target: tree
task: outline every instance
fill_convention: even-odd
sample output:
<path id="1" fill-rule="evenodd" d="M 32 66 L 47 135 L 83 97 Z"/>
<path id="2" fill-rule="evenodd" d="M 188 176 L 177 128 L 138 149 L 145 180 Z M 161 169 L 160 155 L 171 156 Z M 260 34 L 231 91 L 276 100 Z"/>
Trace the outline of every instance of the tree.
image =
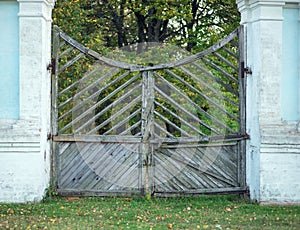
<path id="1" fill-rule="evenodd" d="M 73 37 L 88 46 L 96 49 L 101 53 L 116 47 L 121 47 L 136 43 L 151 42 L 166 42 L 178 45 L 190 51 L 198 51 L 206 47 L 236 28 L 239 22 L 239 16 L 236 5 L 234 0 L 146 0 L 105 0 L 101 1 L 91 0 L 79 0 L 71 1 L 61 0 L 56 3 L 54 14 L 54 23 L 60 27 Z"/>

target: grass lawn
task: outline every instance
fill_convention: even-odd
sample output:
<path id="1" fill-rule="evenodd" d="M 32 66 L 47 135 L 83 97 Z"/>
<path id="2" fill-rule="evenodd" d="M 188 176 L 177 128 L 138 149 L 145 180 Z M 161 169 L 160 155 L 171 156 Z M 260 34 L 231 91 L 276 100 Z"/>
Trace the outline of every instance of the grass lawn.
<path id="1" fill-rule="evenodd" d="M 156 198 L 149 200 L 142 198 L 106 198 L 92 197 L 80 198 L 64 197 L 46 198 L 43 202 L 34 204 L 0 204 L 0 229 L 154 229 L 266 229 L 300 229 L 300 206 L 262 206 L 244 201 L 237 196 L 202 196 L 200 197 L 178 198 Z"/>

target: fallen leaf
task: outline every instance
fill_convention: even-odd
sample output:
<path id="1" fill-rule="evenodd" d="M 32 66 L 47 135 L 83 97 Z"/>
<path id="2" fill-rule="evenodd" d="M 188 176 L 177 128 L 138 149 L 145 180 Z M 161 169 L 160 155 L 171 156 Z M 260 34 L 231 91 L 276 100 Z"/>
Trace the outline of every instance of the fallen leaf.
<path id="1" fill-rule="evenodd" d="M 14 210 L 12 209 L 8 209 L 8 213 L 13 214 L 14 214 Z"/>

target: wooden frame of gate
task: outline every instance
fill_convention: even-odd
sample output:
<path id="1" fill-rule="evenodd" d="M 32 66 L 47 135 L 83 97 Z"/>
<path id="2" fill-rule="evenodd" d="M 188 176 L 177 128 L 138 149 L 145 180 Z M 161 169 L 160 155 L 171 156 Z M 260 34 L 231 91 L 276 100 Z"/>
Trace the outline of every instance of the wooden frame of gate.
<path id="1" fill-rule="evenodd" d="M 217 193 L 245 193 L 247 189 L 245 181 L 245 142 L 247 138 L 245 123 L 245 85 L 244 74 L 243 27 L 240 27 L 217 44 L 195 55 L 188 56 L 168 63 L 145 66 L 118 61 L 102 56 L 96 52 L 80 44 L 55 26 L 53 32 L 52 93 L 52 114 L 53 174 L 54 187 L 61 195 L 124 195 L 128 196 L 150 194 L 157 196 L 206 194 Z"/>

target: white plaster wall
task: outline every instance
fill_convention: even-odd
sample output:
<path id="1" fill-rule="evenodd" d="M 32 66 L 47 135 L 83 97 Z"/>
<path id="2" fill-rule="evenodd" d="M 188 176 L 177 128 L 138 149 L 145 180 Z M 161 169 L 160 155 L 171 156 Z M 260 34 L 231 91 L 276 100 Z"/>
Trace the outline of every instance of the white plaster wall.
<path id="1" fill-rule="evenodd" d="M 264 144 L 261 150 L 261 190 L 261 197 L 260 201 L 266 203 L 300 203 L 300 169 L 299 165 L 300 159 L 300 146 L 278 145 L 275 144 L 267 145 Z"/>
<path id="2" fill-rule="evenodd" d="M 50 133 L 50 85 L 51 77 L 46 65 L 50 64 L 51 54 L 51 14 L 54 4 L 54 0 L 18 0 L 19 5 L 20 63 L 20 120 L 0 120 L 0 202 L 19 202 L 40 201 L 43 197 L 50 181 L 50 143 L 47 139 L 47 134 Z"/>
<path id="3" fill-rule="evenodd" d="M 250 136 L 250 139 L 247 144 L 247 183 L 250 189 L 251 199 L 266 203 L 300 203 L 300 144 L 300 134 L 295 123 L 283 122 L 281 118 L 281 97 L 280 92 L 282 72 L 282 31 L 283 17 L 282 13 L 286 3 L 295 3 L 295 1 L 269 0 L 242 0 L 237 2 L 242 16 L 241 23 L 245 25 L 246 29 L 247 47 L 247 52 L 246 56 L 247 64 L 252 70 L 253 74 L 247 77 L 247 131 Z"/>

